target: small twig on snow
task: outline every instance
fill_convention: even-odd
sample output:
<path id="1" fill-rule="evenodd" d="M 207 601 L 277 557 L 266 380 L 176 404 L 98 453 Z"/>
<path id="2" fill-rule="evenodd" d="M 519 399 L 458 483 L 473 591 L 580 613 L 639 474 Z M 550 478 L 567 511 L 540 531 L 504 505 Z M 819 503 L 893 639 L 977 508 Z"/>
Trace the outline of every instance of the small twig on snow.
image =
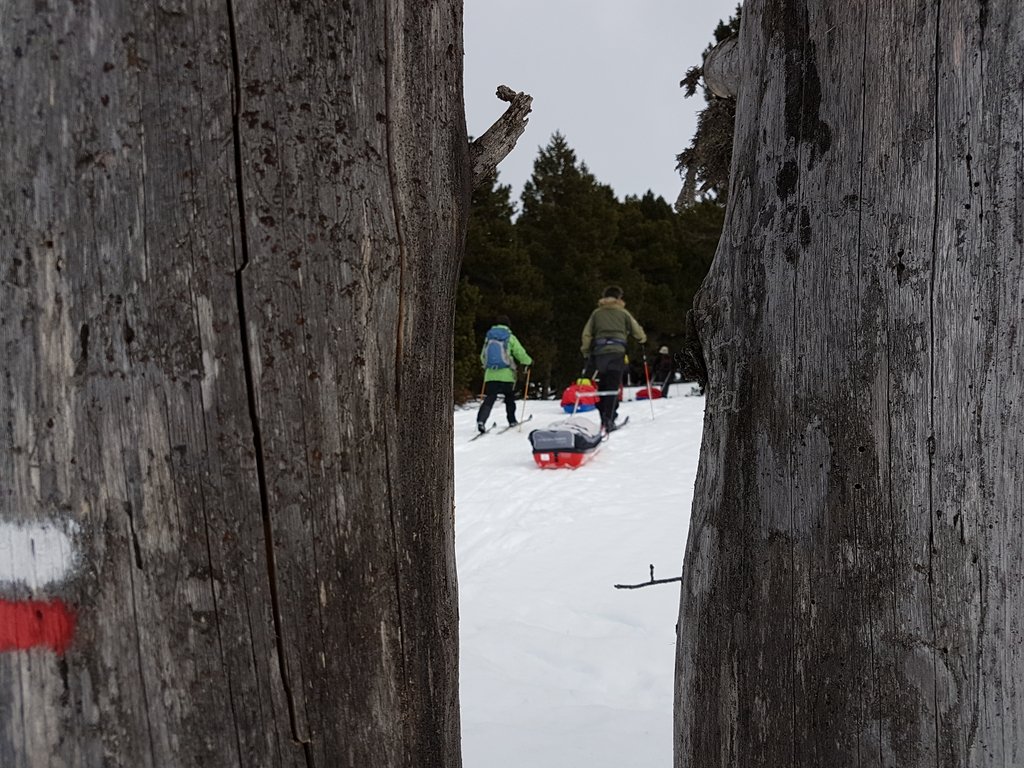
<path id="1" fill-rule="evenodd" d="M 617 589 L 635 589 L 649 586 L 659 584 L 678 582 L 682 580 L 681 576 L 665 579 L 654 579 L 654 565 L 650 563 L 650 581 L 631 585 L 627 584 L 616 584 L 613 586 Z"/>

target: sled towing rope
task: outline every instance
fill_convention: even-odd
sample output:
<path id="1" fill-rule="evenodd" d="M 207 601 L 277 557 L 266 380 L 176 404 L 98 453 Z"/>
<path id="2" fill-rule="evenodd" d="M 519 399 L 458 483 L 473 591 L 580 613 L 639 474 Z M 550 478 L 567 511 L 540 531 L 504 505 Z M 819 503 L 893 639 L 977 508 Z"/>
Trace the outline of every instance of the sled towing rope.
<path id="1" fill-rule="evenodd" d="M 621 390 L 607 391 L 598 390 L 588 391 L 581 391 L 577 390 L 574 394 L 575 402 L 571 416 L 575 416 L 580 406 L 580 399 L 597 398 L 604 396 L 614 396 L 621 397 Z"/>

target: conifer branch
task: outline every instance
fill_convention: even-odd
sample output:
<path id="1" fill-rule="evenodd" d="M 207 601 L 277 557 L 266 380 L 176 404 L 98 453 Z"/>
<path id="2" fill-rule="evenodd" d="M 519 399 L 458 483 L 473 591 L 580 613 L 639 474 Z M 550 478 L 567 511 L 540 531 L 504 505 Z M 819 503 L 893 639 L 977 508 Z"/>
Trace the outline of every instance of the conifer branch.
<path id="1" fill-rule="evenodd" d="M 702 395 L 707 386 L 709 377 L 707 365 L 697 327 L 695 309 L 689 309 L 686 314 L 686 336 L 682 350 L 675 355 L 675 360 L 680 367 L 684 379 L 696 381 L 700 387 Z"/>
<path id="2" fill-rule="evenodd" d="M 475 188 L 492 176 L 500 162 L 510 153 L 525 130 L 528 120 L 527 116 L 532 108 L 532 97 L 522 92 L 516 92 L 507 86 L 501 85 L 497 88 L 496 95 L 500 100 L 508 102 L 509 106 L 500 118 L 481 136 L 471 143 L 469 148 L 472 178 L 472 184 Z"/>

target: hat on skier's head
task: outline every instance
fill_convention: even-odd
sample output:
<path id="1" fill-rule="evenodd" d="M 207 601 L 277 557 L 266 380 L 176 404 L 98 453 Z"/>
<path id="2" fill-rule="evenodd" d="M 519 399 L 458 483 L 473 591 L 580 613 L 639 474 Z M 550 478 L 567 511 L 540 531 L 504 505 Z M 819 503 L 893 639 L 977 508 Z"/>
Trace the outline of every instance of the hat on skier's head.
<path id="1" fill-rule="evenodd" d="M 661 346 L 658 351 L 659 354 L 668 354 L 669 350 L 667 346 Z"/>
<path id="2" fill-rule="evenodd" d="M 495 323 L 498 325 L 503 325 L 507 326 L 510 325 L 510 320 L 508 316 L 503 314 L 495 316 Z"/>
<path id="3" fill-rule="evenodd" d="M 621 287 L 612 285 L 605 288 L 603 294 L 603 298 L 607 298 L 622 299 L 624 294 Z"/>

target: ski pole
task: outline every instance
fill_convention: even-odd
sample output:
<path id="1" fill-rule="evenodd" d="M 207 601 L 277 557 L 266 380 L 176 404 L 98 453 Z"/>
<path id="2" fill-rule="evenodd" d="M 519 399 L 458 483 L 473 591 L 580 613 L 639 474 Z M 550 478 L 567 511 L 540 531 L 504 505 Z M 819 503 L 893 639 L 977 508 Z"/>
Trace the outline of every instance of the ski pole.
<path id="1" fill-rule="evenodd" d="M 570 415 L 575 416 L 580 405 L 581 398 L 604 394 L 608 394 L 609 393 L 593 392 L 589 392 L 581 393 L 578 389 L 575 393 L 575 400 L 572 411 Z M 591 381 L 596 385 L 600 383 L 599 372 L 595 369 L 594 375 Z"/>
<path id="2" fill-rule="evenodd" d="M 522 431 L 522 424 L 525 418 L 526 408 L 526 403 L 528 399 L 530 376 L 531 370 L 528 365 L 526 368 L 526 377 L 523 396 L 523 405 L 522 414 L 520 418 L 517 431 Z"/>
<path id="3" fill-rule="evenodd" d="M 575 416 L 580 404 L 580 395 L 578 389 L 574 393 L 574 401 L 572 411 L 570 412 L 570 416 Z M 574 384 L 577 388 L 580 384 L 580 380 L 587 377 L 588 362 L 585 362 L 579 377 Z"/>
<path id="4" fill-rule="evenodd" d="M 642 357 L 647 389 L 647 393 L 651 411 L 652 420 L 655 419 L 653 404 L 653 394 L 651 388 L 649 369 L 648 362 L 646 356 L 646 352 L 642 350 Z"/>

